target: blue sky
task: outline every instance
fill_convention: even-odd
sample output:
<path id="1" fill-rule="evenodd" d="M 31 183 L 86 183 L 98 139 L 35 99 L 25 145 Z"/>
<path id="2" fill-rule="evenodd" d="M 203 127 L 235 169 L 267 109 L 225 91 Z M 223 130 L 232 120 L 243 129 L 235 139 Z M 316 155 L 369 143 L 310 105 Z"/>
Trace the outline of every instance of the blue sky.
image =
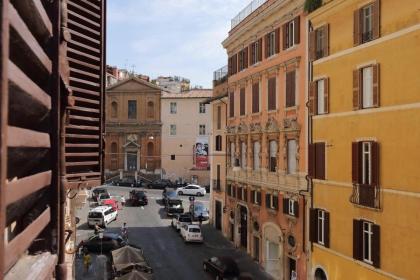
<path id="1" fill-rule="evenodd" d="M 192 85 L 201 85 L 207 88 L 211 87 L 213 71 L 227 64 L 226 53 L 220 43 L 226 38 L 230 27 L 230 20 L 243 8 L 248 4 L 251 0 L 107 0 L 107 63 L 131 70 L 135 64 L 135 72 L 148 75 L 152 78 L 162 75 L 176 75 L 191 79 Z"/>

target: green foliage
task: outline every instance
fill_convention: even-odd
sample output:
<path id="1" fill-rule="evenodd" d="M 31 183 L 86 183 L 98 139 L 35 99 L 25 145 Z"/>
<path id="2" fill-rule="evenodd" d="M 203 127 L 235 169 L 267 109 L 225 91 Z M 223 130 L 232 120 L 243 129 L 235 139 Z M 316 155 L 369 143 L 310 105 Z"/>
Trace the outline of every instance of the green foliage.
<path id="1" fill-rule="evenodd" d="M 321 6 L 322 4 L 322 0 L 305 0 L 304 9 L 306 11 L 309 13 L 315 10 Z"/>

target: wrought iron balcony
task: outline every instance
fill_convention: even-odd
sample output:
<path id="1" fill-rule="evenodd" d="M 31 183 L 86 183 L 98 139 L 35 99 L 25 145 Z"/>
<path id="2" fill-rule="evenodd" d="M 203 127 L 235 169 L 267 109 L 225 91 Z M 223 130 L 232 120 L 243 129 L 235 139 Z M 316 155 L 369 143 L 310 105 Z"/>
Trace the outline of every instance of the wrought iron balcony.
<path id="1" fill-rule="evenodd" d="M 214 191 L 220 192 L 221 190 L 221 183 L 220 179 L 213 179 L 213 183 L 212 188 Z"/>
<path id="2" fill-rule="evenodd" d="M 248 16 L 251 14 L 266 2 L 269 0 L 254 0 L 249 4 L 236 15 L 231 21 L 231 29 L 232 29 L 236 26 Z"/>
<path id="3" fill-rule="evenodd" d="M 215 71 L 214 70 L 213 77 L 213 86 L 217 86 L 217 85 L 221 84 L 227 80 L 228 76 L 228 66 L 226 65 L 221 68 Z"/>
<path id="4" fill-rule="evenodd" d="M 362 206 L 378 209 L 380 208 L 380 188 L 377 186 L 354 184 L 353 185 L 353 191 L 350 200 L 351 203 L 356 204 Z"/>

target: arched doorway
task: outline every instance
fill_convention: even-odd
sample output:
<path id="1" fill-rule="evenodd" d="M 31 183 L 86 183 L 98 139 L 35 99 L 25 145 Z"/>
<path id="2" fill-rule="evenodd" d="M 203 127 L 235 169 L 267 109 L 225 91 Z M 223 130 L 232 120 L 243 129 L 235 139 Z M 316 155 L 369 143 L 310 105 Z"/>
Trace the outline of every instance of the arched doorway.
<path id="1" fill-rule="evenodd" d="M 314 279 L 317 280 L 327 280 L 327 276 L 325 272 L 322 268 L 318 267 L 319 268 L 316 268 L 314 275 Z"/>
<path id="2" fill-rule="evenodd" d="M 276 279 L 283 279 L 283 242 L 282 244 L 283 237 L 282 233 L 280 229 L 276 224 L 272 223 L 266 223 L 263 227 L 263 264 L 266 272 Z"/>

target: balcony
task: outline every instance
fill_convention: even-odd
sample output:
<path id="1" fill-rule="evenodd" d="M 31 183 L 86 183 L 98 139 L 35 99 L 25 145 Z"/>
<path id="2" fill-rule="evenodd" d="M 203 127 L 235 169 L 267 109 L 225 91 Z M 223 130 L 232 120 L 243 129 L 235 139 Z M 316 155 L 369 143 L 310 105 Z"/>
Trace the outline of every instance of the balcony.
<path id="1" fill-rule="evenodd" d="M 214 70 L 213 77 L 213 87 L 214 87 L 223 83 L 226 81 L 227 81 L 228 75 L 228 66 L 226 65 L 221 68 L 215 71 Z"/>
<path id="2" fill-rule="evenodd" d="M 231 29 L 232 29 L 245 19 L 245 18 L 251 14 L 266 2 L 269 0 L 254 0 L 249 4 L 234 17 L 231 21 Z"/>
<path id="3" fill-rule="evenodd" d="M 354 204 L 371 208 L 378 209 L 380 208 L 380 188 L 377 186 L 354 184 L 353 186 L 353 190 L 352 194 L 350 198 L 350 202 Z"/>
<path id="4" fill-rule="evenodd" d="M 221 183 L 220 179 L 213 179 L 213 183 L 212 188 L 214 191 L 219 192 L 221 191 Z"/>

